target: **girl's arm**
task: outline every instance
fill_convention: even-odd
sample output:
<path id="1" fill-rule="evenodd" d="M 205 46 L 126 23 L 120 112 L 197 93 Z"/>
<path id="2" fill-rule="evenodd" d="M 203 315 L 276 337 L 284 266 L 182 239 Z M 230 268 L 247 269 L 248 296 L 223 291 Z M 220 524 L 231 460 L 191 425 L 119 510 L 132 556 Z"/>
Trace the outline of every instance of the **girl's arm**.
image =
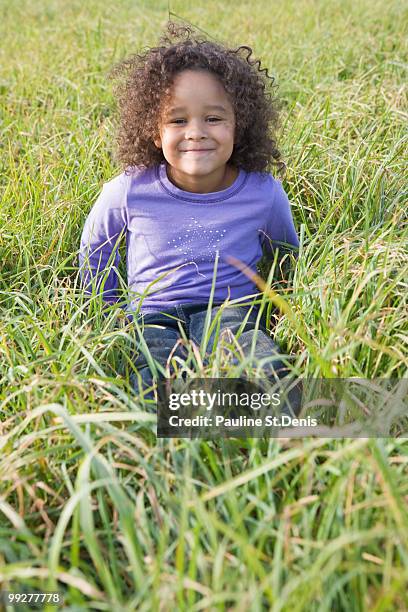
<path id="1" fill-rule="evenodd" d="M 279 249 L 279 259 L 286 253 L 291 252 L 296 256 L 298 251 L 299 243 L 298 237 L 295 229 L 289 201 L 288 197 L 282 186 L 281 182 L 271 177 L 273 182 L 272 189 L 272 202 L 261 240 L 265 253 L 269 258 L 273 258 L 275 249 Z"/>
<path id="2" fill-rule="evenodd" d="M 104 184 L 101 194 L 97 199 L 86 220 L 81 239 L 79 255 L 79 262 L 82 285 L 87 293 L 92 293 L 93 289 L 98 293 L 102 294 L 103 299 L 110 304 L 119 301 L 118 290 L 118 267 L 120 259 L 118 250 L 119 244 L 126 231 L 127 226 L 126 211 L 126 178 L 123 174 Z"/>

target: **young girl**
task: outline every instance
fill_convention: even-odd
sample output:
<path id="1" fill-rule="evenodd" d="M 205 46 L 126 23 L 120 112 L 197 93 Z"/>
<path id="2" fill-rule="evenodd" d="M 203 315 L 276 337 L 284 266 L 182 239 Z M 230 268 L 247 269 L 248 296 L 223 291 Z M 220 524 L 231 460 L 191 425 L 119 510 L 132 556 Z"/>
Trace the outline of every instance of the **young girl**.
<path id="1" fill-rule="evenodd" d="M 251 59 L 252 50 L 244 45 L 234 50 L 193 35 L 191 28 L 168 23 L 168 35 L 161 38 L 159 46 L 132 56 L 114 68 L 113 76 L 120 79 L 116 89 L 120 112 L 120 127 L 118 135 L 118 158 L 125 171 L 105 184 L 86 221 L 81 240 L 80 261 L 83 281 L 88 290 L 93 280 L 107 302 L 118 301 L 118 242 L 126 235 L 128 284 L 131 294 L 130 308 L 144 322 L 144 338 L 155 361 L 164 367 L 170 355 L 186 356 L 180 342 L 180 324 L 193 343 L 201 344 L 213 281 L 215 285 L 211 315 L 212 319 L 222 306 L 219 333 L 228 328 L 233 333 L 241 331 L 238 341 L 244 355 L 248 355 L 255 339 L 254 359 L 266 361 L 265 374 L 269 376 L 283 370 L 281 356 L 264 325 L 257 329 L 257 309 L 235 305 L 256 295 L 256 286 L 233 262 L 233 257 L 255 272 L 263 249 L 271 256 L 274 248 L 296 249 L 298 241 L 287 196 L 280 182 L 267 172 L 271 163 L 279 165 L 280 156 L 274 137 L 278 115 L 273 98 L 267 91 L 267 69 L 260 70 L 260 62 Z M 144 355 L 141 351 L 135 364 L 143 381 L 149 386 L 152 381 L 152 374 Z M 215 336 L 213 332 L 206 347 L 212 352 Z"/>

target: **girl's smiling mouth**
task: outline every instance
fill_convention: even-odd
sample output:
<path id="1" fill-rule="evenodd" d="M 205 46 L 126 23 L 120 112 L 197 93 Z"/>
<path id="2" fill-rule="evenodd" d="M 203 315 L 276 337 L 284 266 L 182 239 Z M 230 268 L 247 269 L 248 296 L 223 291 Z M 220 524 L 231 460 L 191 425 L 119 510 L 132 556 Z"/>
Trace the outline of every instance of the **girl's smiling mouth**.
<path id="1" fill-rule="evenodd" d="M 208 153 L 215 150 L 216 149 L 193 149 L 191 150 L 181 151 L 182 153 L 197 154 L 201 154 Z"/>

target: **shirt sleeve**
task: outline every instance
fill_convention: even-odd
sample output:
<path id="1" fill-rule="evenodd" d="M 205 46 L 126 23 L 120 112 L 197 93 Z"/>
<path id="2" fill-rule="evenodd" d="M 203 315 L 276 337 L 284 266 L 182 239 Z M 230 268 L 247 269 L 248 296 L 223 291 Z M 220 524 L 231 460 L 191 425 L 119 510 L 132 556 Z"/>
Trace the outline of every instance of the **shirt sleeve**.
<path id="1" fill-rule="evenodd" d="M 274 250 L 279 249 L 280 256 L 291 251 L 296 256 L 298 251 L 299 243 L 292 216 L 291 209 L 288 197 L 282 186 L 281 182 L 271 177 L 273 182 L 272 189 L 272 201 L 268 217 L 265 224 L 263 232 L 261 232 L 261 242 L 265 252 L 268 257 L 273 257 Z"/>
<path id="2" fill-rule="evenodd" d="M 79 265 L 82 285 L 87 293 L 92 293 L 93 288 L 100 293 L 106 302 L 113 303 L 119 301 L 118 290 L 118 268 L 120 257 L 118 250 L 119 244 L 126 231 L 127 226 L 126 211 L 126 178 L 123 174 L 104 184 L 101 192 L 87 218 L 84 227 L 81 238 L 79 256 Z"/>

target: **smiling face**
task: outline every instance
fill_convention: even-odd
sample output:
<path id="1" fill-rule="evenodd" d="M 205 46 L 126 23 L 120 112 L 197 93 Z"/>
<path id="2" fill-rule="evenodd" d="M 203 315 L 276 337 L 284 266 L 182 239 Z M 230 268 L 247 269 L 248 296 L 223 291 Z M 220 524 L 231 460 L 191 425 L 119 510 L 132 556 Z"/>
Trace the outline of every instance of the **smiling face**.
<path id="1" fill-rule="evenodd" d="M 233 182 L 238 173 L 237 169 L 226 165 L 232 154 L 234 144 L 235 118 L 233 107 L 220 81 L 211 73 L 201 70 L 184 70 L 175 77 L 168 102 L 161 118 L 159 129 L 160 137 L 154 140 L 156 147 L 162 148 L 163 154 L 168 164 L 167 170 L 168 178 L 181 189 L 198 193 L 208 193 L 226 188 Z"/>

